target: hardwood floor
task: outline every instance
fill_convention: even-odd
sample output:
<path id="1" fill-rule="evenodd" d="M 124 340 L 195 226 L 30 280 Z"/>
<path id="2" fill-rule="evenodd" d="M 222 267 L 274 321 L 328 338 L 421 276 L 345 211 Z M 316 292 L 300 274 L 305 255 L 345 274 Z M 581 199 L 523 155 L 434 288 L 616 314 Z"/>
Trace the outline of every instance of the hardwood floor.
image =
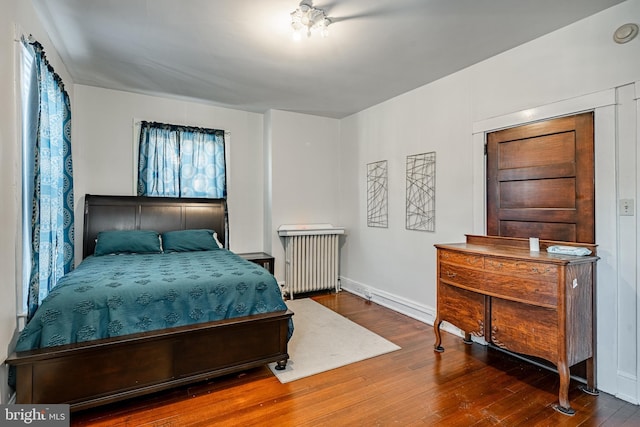
<path id="1" fill-rule="evenodd" d="M 551 408 L 558 398 L 559 379 L 557 374 L 479 344 L 465 345 L 460 338 L 443 331 L 444 354 L 433 352 L 434 335 L 432 326 L 420 322 L 345 292 L 337 294 L 315 295 L 313 299 L 402 347 L 397 351 L 282 385 L 266 366 L 238 374 L 137 399 L 71 414 L 71 426 L 242 426 L 259 425 L 282 426 L 407 426 L 412 425 L 477 426 L 640 426 L 640 408 L 602 392 L 597 397 L 580 392 L 577 382 L 571 381 L 569 397 L 576 414 L 572 416 L 562 415 Z"/>

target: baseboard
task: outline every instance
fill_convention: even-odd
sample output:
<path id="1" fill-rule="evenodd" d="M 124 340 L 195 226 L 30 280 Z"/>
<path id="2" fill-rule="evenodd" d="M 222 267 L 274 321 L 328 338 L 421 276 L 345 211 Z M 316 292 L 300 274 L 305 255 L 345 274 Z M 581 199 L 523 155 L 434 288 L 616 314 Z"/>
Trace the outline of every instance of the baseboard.
<path id="1" fill-rule="evenodd" d="M 640 404 L 634 393 L 635 389 L 634 388 L 637 383 L 638 383 L 638 379 L 635 375 L 631 375 L 618 369 L 617 378 L 618 389 L 615 396 L 621 399 L 637 405 Z"/>
<path id="2" fill-rule="evenodd" d="M 356 295 L 417 320 L 432 326 L 435 321 L 436 309 L 432 307 L 389 293 L 350 279 L 342 276 L 340 278 L 341 289 Z M 460 329 L 446 322 L 442 322 L 441 329 L 458 336 L 463 337 L 464 335 Z M 478 341 L 482 344 L 485 341 Z"/>

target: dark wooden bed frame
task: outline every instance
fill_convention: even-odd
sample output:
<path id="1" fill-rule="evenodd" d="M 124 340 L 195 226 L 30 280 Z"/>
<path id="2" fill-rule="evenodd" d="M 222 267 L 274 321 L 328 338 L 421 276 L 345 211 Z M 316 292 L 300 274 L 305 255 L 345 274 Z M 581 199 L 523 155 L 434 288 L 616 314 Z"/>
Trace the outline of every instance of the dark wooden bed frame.
<path id="1" fill-rule="evenodd" d="M 16 403 L 51 404 L 62 403 L 69 404 L 72 411 L 109 403 L 260 366 L 277 361 L 277 368 L 284 369 L 288 360 L 287 345 L 288 324 L 293 312 L 269 313 L 181 327 L 22 352 L 11 354 L 6 363 L 17 368 Z M 226 240 L 226 203 L 220 199 L 184 199 L 86 195 L 84 207 L 83 258 L 93 253 L 97 233 L 102 230 L 151 229 L 161 232 L 182 229 L 213 228 L 224 245 Z"/>

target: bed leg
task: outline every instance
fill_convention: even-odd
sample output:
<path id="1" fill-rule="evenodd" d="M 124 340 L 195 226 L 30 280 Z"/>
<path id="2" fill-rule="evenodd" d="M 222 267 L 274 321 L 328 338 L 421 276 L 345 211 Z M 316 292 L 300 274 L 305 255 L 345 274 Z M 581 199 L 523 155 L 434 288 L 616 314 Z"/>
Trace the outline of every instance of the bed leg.
<path id="1" fill-rule="evenodd" d="M 285 359 L 277 361 L 277 363 L 275 367 L 276 370 L 283 370 L 287 367 L 286 366 L 288 359 Z"/>

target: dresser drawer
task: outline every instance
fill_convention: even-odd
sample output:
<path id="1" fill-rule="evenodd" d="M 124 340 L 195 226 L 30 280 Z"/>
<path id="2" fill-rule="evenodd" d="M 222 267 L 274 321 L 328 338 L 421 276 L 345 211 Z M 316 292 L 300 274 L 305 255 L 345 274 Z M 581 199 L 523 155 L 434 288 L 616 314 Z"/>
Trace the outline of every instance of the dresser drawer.
<path id="1" fill-rule="evenodd" d="M 437 302 L 439 319 L 453 324 L 464 331 L 476 336 L 484 336 L 485 296 L 478 293 L 465 290 L 440 282 L 438 288 Z"/>
<path id="2" fill-rule="evenodd" d="M 482 256 L 450 251 L 448 250 L 438 250 L 439 256 L 441 262 L 446 262 L 452 264 L 457 264 L 470 267 L 483 268 L 484 264 L 484 257 Z"/>
<path id="3" fill-rule="evenodd" d="M 515 352 L 540 357 L 555 363 L 558 359 L 558 315 L 556 310 L 510 301 L 491 298 L 491 342 L 500 347 Z"/>
<path id="4" fill-rule="evenodd" d="M 555 265 L 549 264 L 526 261 L 497 258 L 486 258 L 484 268 L 490 272 L 496 272 L 538 280 L 550 281 L 557 282 L 558 278 L 558 269 Z"/>
<path id="5" fill-rule="evenodd" d="M 440 263 L 440 280 L 472 290 L 479 286 L 483 280 L 484 270 L 467 268 L 459 265 L 446 263 Z"/>
<path id="6" fill-rule="evenodd" d="M 477 282 L 476 289 L 491 295 L 507 299 L 539 305 L 549 308 L 557 308 L 558 286 L 556 282 L 543 281 L 539 280 L 523 278 L 515 278 L 511 275 L 493 273 L 485 272 L 483 281 Z"/>

